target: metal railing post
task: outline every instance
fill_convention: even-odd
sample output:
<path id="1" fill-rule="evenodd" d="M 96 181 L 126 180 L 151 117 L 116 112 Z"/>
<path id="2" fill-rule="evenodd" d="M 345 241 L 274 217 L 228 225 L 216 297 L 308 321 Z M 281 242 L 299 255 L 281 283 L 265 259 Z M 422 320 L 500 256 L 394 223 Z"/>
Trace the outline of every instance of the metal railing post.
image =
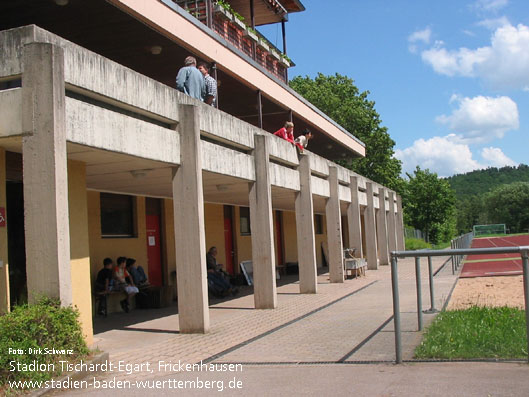
<path id="1" fill-rule="evenodd" d="M 434 313 L 438 311 L 435 308 L 434 288 L 433 273 L 433 269 L 432 260 L 431 256 L 428 256 L 428 266 L 429 276 L 430 296 L 430 300 L 431 306 L 429 310 L 427 311 L 430 313 Z"/>
<path id="2" fill-rule="evenodd" d="M 393 305 L 394 330 L 395 336 L 395 344 L 396 364 L 402 364 L 402 354 L 401 333 L 400 310 L 398 282 L 397 257 L 392 255 L 391 258 L 391 281 L 392 285 Z"/>
<path id="3" fill-rule="evenodd" d="M 523 251 L 521 254 L 522 258 L 523 276 L 524 297 L 525 303 L 526 330 L 527 339 L 528 355 L 528 363 L 529 361 L 529 256 L 528 251 Z"/>
<path id="4" fill-rule="evenodd" d="M 415 260 L 416 285 L 417 297 L 417 304 L 418 326 L 418 331 L 421 331 L 423 328 L 423 324 L 422 301 L 422 291 L 421 284 L 420 261 L 420 257 L 416 257 Z"/>
<path id="5" fill-rule="evenodd" d="M 456 274 L 455 273 L 455 264 L 454 255 L 451 256 L 452 271 L 452 275 Z M 454 249 L 454 240 L 451 240 L 450 247 L 451 245 L 451 249 Z"/>

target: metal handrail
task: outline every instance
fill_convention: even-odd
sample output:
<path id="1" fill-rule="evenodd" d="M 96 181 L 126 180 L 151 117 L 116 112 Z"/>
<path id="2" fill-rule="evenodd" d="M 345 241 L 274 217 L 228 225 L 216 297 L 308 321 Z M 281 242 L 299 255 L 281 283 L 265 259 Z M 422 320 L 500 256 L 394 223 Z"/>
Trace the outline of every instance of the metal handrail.
<path id="1" fill-rule="evenodd" d="M 418 331 L 421 331 L 423 327 L 422 314 L 422 298 L 420 268 L 420 257 L 428 257 L 429 270 L 430 276 L 430 291 L 431 307 L 430 312 L 435 311 L 434 304 L 434 297 L 433 293 L 434 289 L 431 267 L 431 256 L 443 256 L 462 257 L 466 255 L 485 254 L 520 254 L 522 259 L 524 296 L 525 308 L 527 342 L 529 351 L 529 246 L 520 246 L 518 247 L 470 248 L 462 249 L 438 250 L 402 251 L 394 251 L 390 253 L 391 257 L 391 272 L 393 303 L 396 363 L 398 364 L 402 363 L 402 351 L 401 332 L 400 309 L 398 283 L 398 272 L 397 270 L 398 258 L 414 257 L 415 259 L 418 323 Z M 529 361 L 529 352 L 528 354 L 528 363 Z"/>

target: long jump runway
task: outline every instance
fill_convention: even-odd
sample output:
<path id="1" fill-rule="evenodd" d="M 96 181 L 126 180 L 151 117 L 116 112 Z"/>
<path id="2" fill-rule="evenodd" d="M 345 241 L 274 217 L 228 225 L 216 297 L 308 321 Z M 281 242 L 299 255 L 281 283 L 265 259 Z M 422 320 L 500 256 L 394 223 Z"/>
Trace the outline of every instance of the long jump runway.
<path id="1" fill-rule="evenodd" d="M 497 276 L 522 275 L 522 265 L 520 255 L 512 254 L 490 254 L 488 255 L 470 255 L 465 259 L 463 268 L 460 277 L 465 278 L 476 277 Z M 514 246 L 525 246 L 529 245 L 529 233 L 522 235 L 494 237 L 475 238 L 472 242 L 471 248 L 511 247 Z"/>

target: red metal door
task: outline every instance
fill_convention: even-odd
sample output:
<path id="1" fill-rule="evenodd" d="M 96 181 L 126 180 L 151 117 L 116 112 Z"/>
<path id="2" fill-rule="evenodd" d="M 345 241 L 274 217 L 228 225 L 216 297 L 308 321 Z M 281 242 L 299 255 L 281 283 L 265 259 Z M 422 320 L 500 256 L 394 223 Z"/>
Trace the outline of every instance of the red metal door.
<path id="1" fill-rule="evenodd" d="M 224 239 L 225 243 L 226 267 L 226 271 L 230 274 L 234 274 L 234 256 L 233 233 L 232 211 L 230 206 L 224 206 Z"/>
<path id="2" fill-rule="evenodd" d="M 156 286 L 162 286 L 162 267 L 161 260 L 160 217 L 157 215 L 146 215 L 147 243 L 148 267 L 148 276 L 150 284 Z"/>

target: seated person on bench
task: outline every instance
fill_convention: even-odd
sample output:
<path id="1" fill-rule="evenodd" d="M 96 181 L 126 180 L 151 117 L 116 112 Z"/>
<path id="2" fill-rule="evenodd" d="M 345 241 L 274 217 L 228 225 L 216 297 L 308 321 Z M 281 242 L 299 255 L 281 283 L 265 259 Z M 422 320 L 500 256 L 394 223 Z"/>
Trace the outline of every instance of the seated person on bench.
<path id="1" fill-rule="evenodd" d="M 95 285 L 95 290 L 98 297 L 98 306 L 97 313 L 101 315 L 106 315 L 107 309 L 107 304 L 106 295 L 112 292 L 113 284 L 113 262 L 111 258 L 105 258 L 103 262 L 104 268 L 99 271 L 96 278 Z"/>
<path id="2" fill-rule="evenodd" d="M 231 284 L 227 279 L 221 268 L 217 263 L 216 259 L 217 251 L 216 247 L 212 246 L 208 251 L 206 256 L 207 266 L 207 271 L 208 287 L 215 296 L 220 297 L 228 296 L 230 294 L 234 295 L 238 293 L 238 290 L 233 288 Z"/>
<path id="3" fill-rule="evenodd" d="M 114 268 L 113 273 L 114 278 L 116 281 L 116 286 L 118 290 L 123 291 L 127 294 L 127 298 L 121 301 L 120 302 L 121 306 L 124 311 L 128 313 L 129 311 L 132 298 L 135 295 L 139 292 L 138 288 L 134 284 L 132 278 L 125 268 L 126 261 L 126 257 L 119 257 L 116 262 L 117 262 L 117 266 Z"/>
<path id="4" fill-rule="evenodd" d="M 128 258 L 126 261 L 126 268 L 131 277 L 134 284 L 136 286 L 140 289 L 146 288 L 150 286 L 148 279 L 142 266 L 138 266 L 134 258 Z"/>

